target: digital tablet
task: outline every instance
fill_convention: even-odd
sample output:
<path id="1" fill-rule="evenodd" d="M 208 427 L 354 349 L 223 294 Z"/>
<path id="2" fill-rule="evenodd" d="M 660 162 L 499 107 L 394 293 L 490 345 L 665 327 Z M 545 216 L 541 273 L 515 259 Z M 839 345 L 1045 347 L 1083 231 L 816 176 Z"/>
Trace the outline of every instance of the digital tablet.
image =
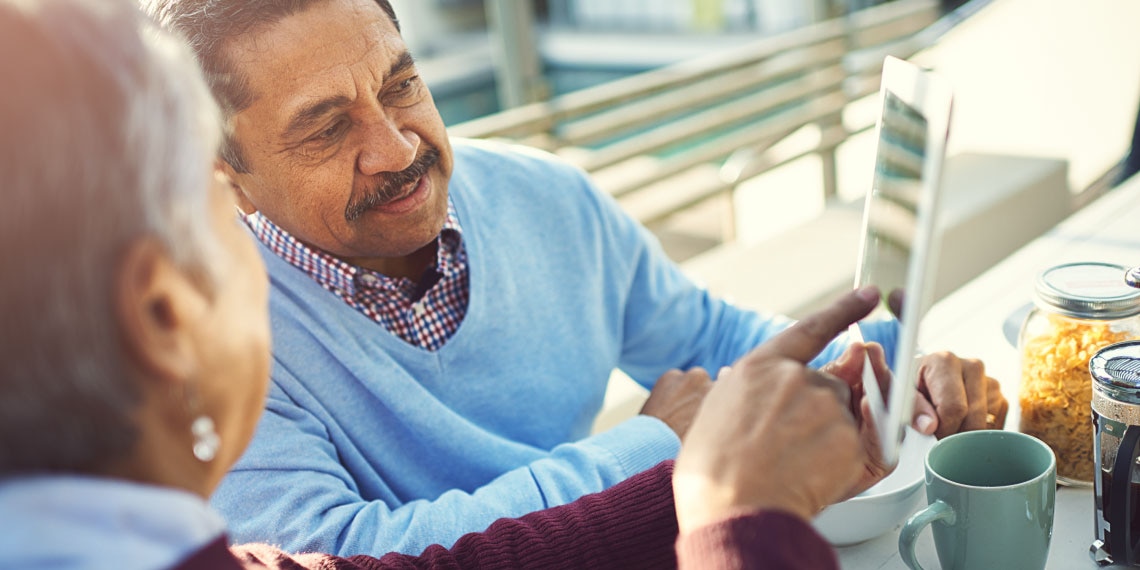
<path id="1" fill-rule="evenodd" d="M 891 367 L 894 377 L 878 382 L 868 360 L 864 362 L 863 384 L 871 403 L 871 419 L 877 428 L 885 462 L 894 466 L 906 427 L 911 421 L 915 399 L 919 356 L 917 344 L 919 326 L 932 301 L 939 234 L 936 230 L 941 174 L 949 128 L 952 94 L 946 81 L 930 71 L 894 57 L 887 57 L 884 64 L 880 92 L 881 107 L 876 127 L 877 142 L 873 178 L 865 200 L 859 258 L 854 286 L 877 285 L 884 296 L 880 306 L 865 320 L 894 320 L 898 322 L 898 335 Z M 859 323 L 851 326 L 851 336 L 856 340 L 863 339 Z"/>

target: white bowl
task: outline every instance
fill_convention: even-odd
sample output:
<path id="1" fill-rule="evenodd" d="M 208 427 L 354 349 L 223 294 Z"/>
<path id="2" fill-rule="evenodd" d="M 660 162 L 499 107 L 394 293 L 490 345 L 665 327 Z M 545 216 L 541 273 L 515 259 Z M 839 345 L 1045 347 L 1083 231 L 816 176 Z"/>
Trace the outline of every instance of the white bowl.
<path id="1" fill-rule="evenodd" d="M 900 448 L 899 463 L 895 470 L 887 477 L 861 494 L 846 501 L 829 506 L 814 520 L 813 527 L 832 544 L 838 546 L 851 545 L 875 538 L 900 525 L 925 502 L 923 490 L 925 456 L 936 441 L 935 437 L 920 434 L 908 427 L 906 436 Z"/>

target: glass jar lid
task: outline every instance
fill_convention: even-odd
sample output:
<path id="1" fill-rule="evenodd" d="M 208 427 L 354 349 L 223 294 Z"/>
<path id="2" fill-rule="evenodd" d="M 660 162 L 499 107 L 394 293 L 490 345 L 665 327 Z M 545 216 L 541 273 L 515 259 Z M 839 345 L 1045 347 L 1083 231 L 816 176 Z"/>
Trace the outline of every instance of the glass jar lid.
<path id="1" fill-rule="evenodd" d="M 1080 262 L 1061 265 L 1046 270 L 1038 277 L 1036 287 L 1037 302 L 1043 308 L 1069 317 L 1102 320 L 1122 318 L 1140 314 L 1140 290 L 1130 286 L 1125 282 L 1126 266 L 1096 262 Z"/>
<path id="2" fill-rule="evenodd" d="M 1133 340 L 1114 344 L 1106 347 L 1094 354 L 1089 364 L 1091 376 L 1100 384 L 1136 391 L 1140 389 L 1140 341 Z"/>

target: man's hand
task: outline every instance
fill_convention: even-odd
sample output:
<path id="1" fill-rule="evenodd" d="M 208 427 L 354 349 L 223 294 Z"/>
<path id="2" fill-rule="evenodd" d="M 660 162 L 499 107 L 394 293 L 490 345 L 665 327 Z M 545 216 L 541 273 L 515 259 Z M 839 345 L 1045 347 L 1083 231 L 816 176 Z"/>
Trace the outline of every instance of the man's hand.
<path id="1" fill-rule="evenodd" d="M 701 368 L 695 368 L 685 372 L 678 370 L 670 370 L 659 378 L 639 414 L 655 417 L 661 420 L 677 434 L 679 438 L 684 439 L 703 400 L 712 387 L 712 380 L 707 371 Z"/>
<path id="2" fill-rule="evenodd" d="M 919 377 L 912 426 L 920 433 L 933 434 L 940 438 L 962 431 L 981 429 L 1000 429 L 1004 423 L 1009 405 L 1000 392 L 1000 385 L 995 379 L 985 376 L 983 364 L 977 360 L 960 358 L 950 353 L 944 352 L 925 356 L 919 367 Z M 868 458 L 863 479 L 852 491 L 853 495 L 861 492 L 886 476 L 892 468 L 882 462 L 878 435 L 873 424 L 863 419 L 870 417 L 870 404 L 863 391 L 862 376 L 865 352 L 880 383 L 882 393 L 887 393 L 891 376 L 882 347 L 876 343 L 853 344 L 836 360 L 820 369 L 837 377 L 850 387 L 852 394 L 851 410 L 856 419 Z"/>
<path id="3" fill-rule="evenodd" d="M 860 478 L 841 499 L 850 498 L 867 489 L 888 475 L 894 469 L 883 461 L 879 436 L 877 426 L 866 418 L 871 418 L 870 401 L 863 390 L 862 372 L 865 362 L 871 362 L 876 379 L 880 379 L 880 388 L 885 395 L 891 375 L 882 347 L 876 343 L 852 343 L 838 359 L 822 367 L 821 371 L 835 376 L 845 384 L 850 391 L 849 410 L 852 414 L 858 427 L 860 442 L 865 453 L 865 461 Z"/>
<path id="4" fill-rule="evenodd" d="M 919 396 L 916 400 L 914 426 L 918 431 L 941 438 L 958 432 L 985 429 L 1003 429 L 1009 406 L 1001 392 L 999 382 L 986 375 L 983 362 L 973 359 L 962 359 L 946 351 L 928 355 L 922 359 L 918 373 L 918 384 Z"/>
<path id="5" fill-rule="evenodd" d="M 913 427 L 921 433 L 941 438 L 958 432 L 982 429 L 1003 429 L 1009 406 L 1001 392 L 999 382 L 985 375 L 983 362 L 973 359 L 961 359 L 948 351 L 924 356 L 920 365 L 917 386 L 920 393 L 916 400 Z M 903 291 L 897 288 L 888 295 L 888 305 L 896 318 L 902 319 Z"/>
<path id="6" fill-rule="evenodd" d="M 674 479 L 675 500 L 682 533 L 740 512 L 762 509 L 784 511 L 808 520 L 828 504 L 846 496 L 862 477 L 866 458 L 849 406 L 849 389 L 841 381 L 825 372 L 812 370 L 805 365 L 834 338 L 873 309 L 880 293 L 870 288 L 850 293 L 823 310 L 807 317 L 745 356 L 728 371 L 720 375 L 698 412 L 676 463 Z"/>

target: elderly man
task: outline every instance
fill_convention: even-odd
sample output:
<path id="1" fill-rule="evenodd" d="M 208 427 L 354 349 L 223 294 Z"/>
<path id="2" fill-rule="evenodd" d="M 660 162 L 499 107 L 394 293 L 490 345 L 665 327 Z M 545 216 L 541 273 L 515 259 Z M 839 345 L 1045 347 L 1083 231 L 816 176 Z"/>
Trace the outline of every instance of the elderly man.
<path id="1" fill-rule="evenodd" d="M 387 0 L 148 0 L 145 7 L 165 25 L 186 35 L 227 118 L 229 133 L 222 155 L 247 223 L 260 241 L 271 279 L 274 367 L 269 402 L 253 444 L 214 497 L 241 540 L 268 540 L 292 549 L 343 553 L 416 552 L 432 542 L 447 543 L 500 517 L 521 515 L 601 490 L 674 455 L 710 382 L 704 371 L 728 365 L 787 326 L 789 321 L 738 310 L 691 284 L 663 254 L 653 238 L 576 170 L 542 153 L 487 143 L 451 141 L 400 34 L 396 17 Z M 1001 417 L 1004 402 L 979 363 L 941 354 L 929 360 L 916 426 L 940 434 L 985 427 L 987 412 Z M 653 391 L 642 413 L 606 433 L 589 435 L 612 369 L 620 368 Z M 869 330 L 867 338 L 893 348 L 893 328 Z M 813 364 L 834 360 L 843 347 L 834 343 Z"/>

